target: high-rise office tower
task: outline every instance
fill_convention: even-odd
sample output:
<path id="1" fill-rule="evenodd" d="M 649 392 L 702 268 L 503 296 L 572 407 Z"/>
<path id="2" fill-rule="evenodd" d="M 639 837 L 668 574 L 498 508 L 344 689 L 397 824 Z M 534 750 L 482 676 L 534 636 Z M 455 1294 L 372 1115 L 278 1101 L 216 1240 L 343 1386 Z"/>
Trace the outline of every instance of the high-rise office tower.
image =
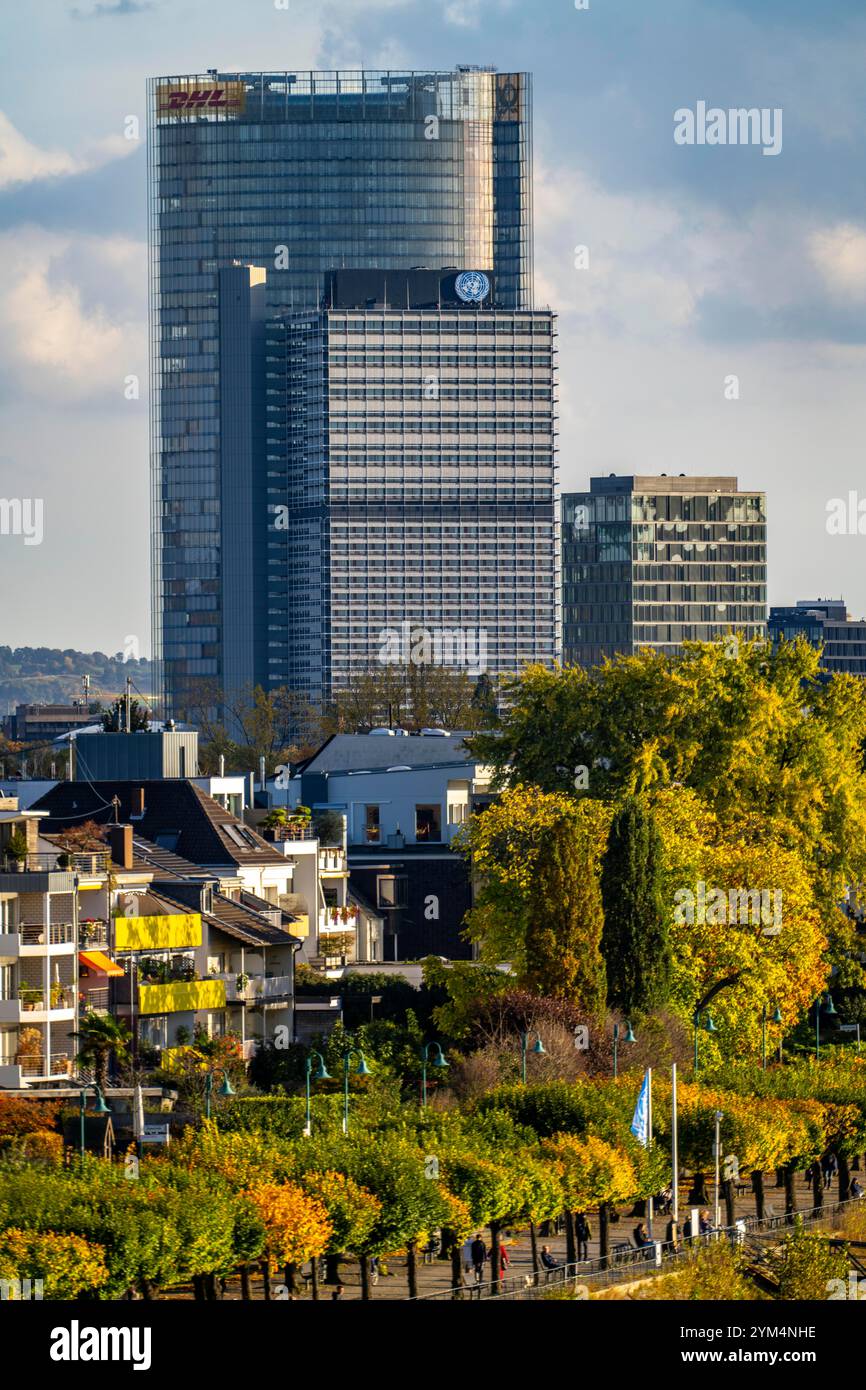
<path id="1" fill-rule="evenodd" d="M 771 607 L 767 631 L 774 642 L 783 639 L 792 640 L 801 635 L 814 646 L 822 648 L 821 668 L 828 673 L 846 673 L 862 676 L 866 675 L 866 621 L 852 618 L 848 613 L 844 600 L 818 600 L 798 601 L 795 607 Z"/>
<path id="2" fill-rule="evenodd" d="M 451 272 L 346 272 L 330 276 L 323 309 L 280 316 L 267 327 L 268 496 L 272 518 L 268 543 L 269 681 L 324 702 L 360 674 L 384 665 L 434 664 L 495 677 L 534 661 L 550 665 L 558 655 L 555 417 L 555 322 L 550 310 L 493 308 L 494 286 L 479 299 L 466 298 L 465 276 Z"/>
<path id="3" fill-rule="evenodd" d="M 250 361 L 226 360 L 220 350 L 244 316 L 259 323 L 263 314 L 319 308 L 328 270 L 445 267 L 486 272 L 494 279 L 498 306 L 515 310 L 532 306 L 531 129 L 529 77 L 468 68 L 449 72 L 218 72 L 151 79 L 148 92 L 151 274 L 153 583 L 154 654 L 169 713 L 181 713 L 192 688 L 206 680 L 221 688 L 259 679 L 269 617 L 261 583 L 262 552 L 249 560 L 257 574 L 237 588 L 233 580 L 246 543 L 259 546 L 263 511 L 249 490 L 239 516 L 235 506 L 247 478 L 260 499 L 266 485 L 253 383 L 260 343 L 255 334 L 243 349 Z M 230 426 L 228 393 L 250 393 L 251 443 Z M 256 268 L 246 286 L 225 270 Z"/>
<path id="4" fill-rule="evenodd" d="M 610 476 L 590 479 L 590 491 L 562 495 L 562 631 L 564 661 L 589 666 L 597 664 L 605 657 L 649 647 L 673 654 L 684 640 L 713 640 L 730 631 L 746 637 L 766 631 L 766 506 L 764 493 L 740 491 L 735 477 L 647 476 Z"/>

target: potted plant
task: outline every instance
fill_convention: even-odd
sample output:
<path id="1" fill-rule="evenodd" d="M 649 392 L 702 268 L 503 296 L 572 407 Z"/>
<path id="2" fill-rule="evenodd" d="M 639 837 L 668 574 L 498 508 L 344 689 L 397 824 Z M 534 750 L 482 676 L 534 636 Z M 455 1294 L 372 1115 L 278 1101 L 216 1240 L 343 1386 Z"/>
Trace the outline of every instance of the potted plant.
<path id="1" fill-rule="evenodd" d="M 238 974 L 236 981 L 236 992 L 239 997 L 243 995 L 249 984 L 249 976 L 245 971 Z"/>
<path id="2" fill-rule="evenodd" d="M 42 1000 L 42 992 L 39 988 L 23 982 L 19 986 L 18 992 L 20 1001 L 24 1010 L 29 1011 L 33 1011 L 38 1007 Z"/>
<path id="3" fill-rule="evenodd" d="M 14 831 L 7 842 L 5 847 L 7 856 L 13 861 L 16 871 L 20 872 L 24 871 L 27 853 L 27 836 L 20 828 Z"/>

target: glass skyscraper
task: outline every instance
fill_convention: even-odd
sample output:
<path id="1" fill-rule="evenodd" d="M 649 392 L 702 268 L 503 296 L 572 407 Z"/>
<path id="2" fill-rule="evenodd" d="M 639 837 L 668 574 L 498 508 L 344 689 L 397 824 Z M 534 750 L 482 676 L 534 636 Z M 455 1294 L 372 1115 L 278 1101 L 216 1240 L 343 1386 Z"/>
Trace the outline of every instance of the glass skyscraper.
<path id="1" fill-rule="evenodd" d="M 552 664 L 559 654 L 555 421 L 556 320 L 549 310 L 506 309 L 461 301 L 451 288 L 457 277 L 428 272 L 413 276 L 338 274 L 323 309 L 279 316 L 267 328 L 268 581 L 268 684 L 304 693 L 314 704 L 326 702 L 360 675 L 387 664 L 436 664 L 494 678 L 530 663 Z"/>
<path id="2" fill-rule="evenodd" d="M 532 306 L 531 126 L 529 78 L 461 67 L 454 72 L 217 72 L 151 79 L 148 89 L 149 229 L 150 251 L 154 655 L 168 713 L 181 714 L 193 689 L 206 680 L 219 688 L 258 676 L 262 639 L 234 640 L 262 608 L 261 509 L 254 505 L 265 489 L 260 440 L 226 442 L 227 392 L 256 420 L 255 380 L 260 341 L 254 334 L 245 360 L 226 363 L 219 347 L 246 314 L 258 324 L 266 315 L 319 308 L 327 271 L 338 269 L 472 268 L 493 272 L 498 306 L 516 310 Z M 253 506 L 242 505 L 253 576 L 242 591 L 232 587 L 242 547 L 226 535 L 248 480 Z M 242 284 L 225 273 L 237 267 L 256 267 L 255 283 Z"/>
<path id="3" fill-rule="evenodd" d="M 740 491 L 735 477 L 657 476 L 610 476 L 590 479 L 590 491 L 562 495 L 562 625 L 564 662 L 592 666 L 617 653 L 629 654 L 647 646 L 672 655 L 685 640 L 711 641 L 731 631 L 747 637 L 764 633 L 767 613 L 766 554 L 766 501 L 763 493 Z"/>

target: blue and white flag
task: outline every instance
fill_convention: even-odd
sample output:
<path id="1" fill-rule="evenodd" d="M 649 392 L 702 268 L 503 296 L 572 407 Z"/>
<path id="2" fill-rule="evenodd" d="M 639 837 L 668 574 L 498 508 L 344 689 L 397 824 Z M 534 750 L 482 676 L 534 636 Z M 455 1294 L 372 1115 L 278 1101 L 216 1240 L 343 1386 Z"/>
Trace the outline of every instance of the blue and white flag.
<path id="1" fill-rule="evenodd" d="M 644 1078 L 635 1109 L 633 1119 L 630 1127 L 633 1135 L 644 1147 L 648 1146 L 649 1140 L 649 1073 L 646 1072 Z"/>

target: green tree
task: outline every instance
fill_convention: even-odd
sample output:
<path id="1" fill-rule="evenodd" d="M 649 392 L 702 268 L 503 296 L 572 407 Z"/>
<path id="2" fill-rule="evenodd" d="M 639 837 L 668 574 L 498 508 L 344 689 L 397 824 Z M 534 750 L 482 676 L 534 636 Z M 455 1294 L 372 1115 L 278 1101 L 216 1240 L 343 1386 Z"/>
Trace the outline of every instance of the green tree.
<path id="1" fill-rule="evenodd" d="M 129 1059 L 132 1036 L 125 1023 L 109 1016 L 87 1013 L 81 1022 L 79 1030 L 73 1034 L 80 1044 L 76 1060 L 79 1065 L 93 1070 L 96 1084 L 104 1089 L 107 1077 L 109 1062 L 112 1056 L 118 1065 L 123 1066 Z"/>
<path id="2" fill-rule="evenodd" d="M 663 843 L 651 812 L 642 797 L 628 796 L 613 817 L 602 862 L 601 887 L 604 919 L 600 949 L 606 965 L 608 1006 L 621 1009 L 627 1016 L 650 1012 L 666 1004 L 671 989 L 672 954 L 669 930 L 670 910 L 663 893 Z"/>

